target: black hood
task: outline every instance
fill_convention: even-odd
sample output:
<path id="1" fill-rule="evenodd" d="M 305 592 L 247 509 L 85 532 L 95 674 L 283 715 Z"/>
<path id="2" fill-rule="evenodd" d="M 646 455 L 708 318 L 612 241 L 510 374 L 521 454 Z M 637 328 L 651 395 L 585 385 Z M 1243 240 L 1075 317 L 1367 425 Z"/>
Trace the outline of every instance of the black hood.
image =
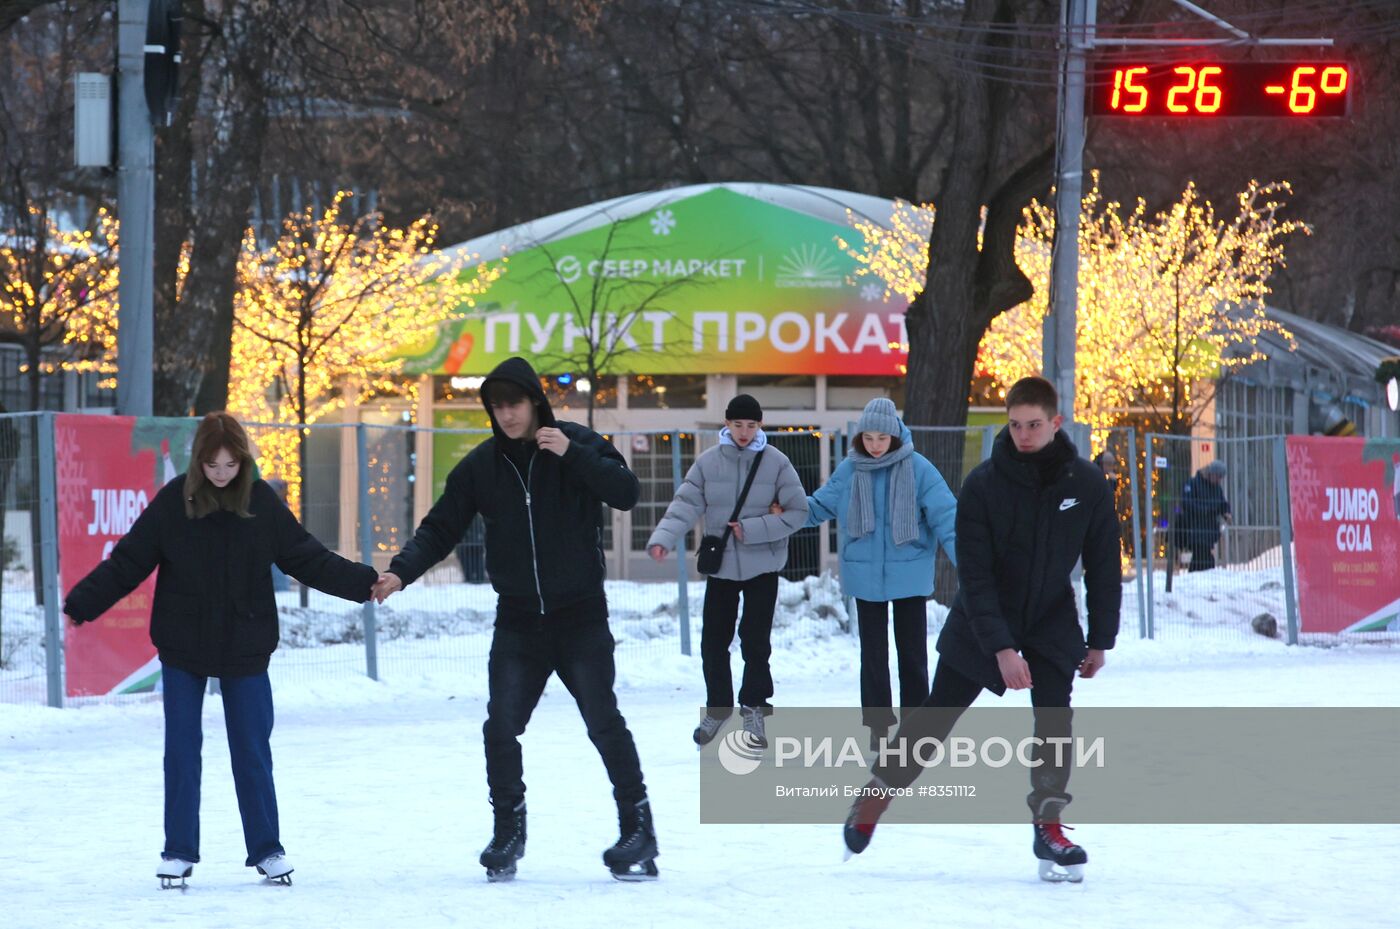
<path id="1" fill-rule="evenodd" d="M 1040 483 L 1040 464 L 1043 459 L 1048 468 L 1058 474 L 1060 469 L 1074 461 L 1078 456 L 1076 448 L 1063 429 L 1057 431 L 1053 440 L 1042 450 L 1031 455 L 1025 455 L 1017 451 L 1008 427 L 1003 427 L 996 437 L 993 444 L 992 459 L 998 470 L 1020 483 L 1036 486 Z"/>
<path id="2" fill-rule="evenodd" d="M 497 440 L 511 441 L 500 428 L 496 421 L 490 402 L 490 390 L 493 383 L 508 382 L 521 387 L 534 403 L 538 414 L 538 425 L 552 427 L 556 425 L 554 414 L 541 386 L 537 373 L 524 358 L 512 357 L 500 363 L 483 382 L 480 393 Z"/>

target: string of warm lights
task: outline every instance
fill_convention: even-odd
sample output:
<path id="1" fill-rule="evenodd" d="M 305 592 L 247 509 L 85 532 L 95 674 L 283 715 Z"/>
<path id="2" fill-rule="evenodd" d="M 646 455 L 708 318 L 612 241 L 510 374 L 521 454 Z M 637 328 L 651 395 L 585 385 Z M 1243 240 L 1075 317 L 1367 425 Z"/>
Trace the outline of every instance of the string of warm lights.
<path id="1" fill-rule="evenodd" d="M 1131 407 L 1148 407 L 1169 425 L 1193 422 L 1212 394 L 1200 388 L 1226 370 L 1264 360 L 1258 341 L 1265 332 L 1278 334 L 1292 347 L 1292 334 L 1264 314 L 1271 275 L 1285 266 L 1284 241 L 1293 232 L 1309 232 L 1307 225 L 1277 215 L 1291 189 L 1288 184 L 1251 182 L 1237 197 L 1237 214 L 1223 221 L 1192 183 L 1168 209 L 1152 215 L 1141 198 L 1125 216 L 1120 203 L 1103 201 L 1096 172 L 1082 203 L 1076 353 L 1076 419 L 1100 430 L 1116 424 Z M 1042 326 L 1047 312 L 1054 220 L 1053 208 L 1034 200 L 1025 210 L 1016 245 L 1017 263 L 1035 286 L 1033 298 L 994 319 L 980 345 L 977 367 L 1003 389 L 1021 377 L 1041 371 Z"/>
<path id="2" fill-rule="evenodd" d="M 1193 421 L 1210 394 L 1199 387 L 1224 371 L 1263 360 L 1259 339 L 1265 332 L 1279 335 L 1292 347 L 1292 334 L 1264 314 L 1271 276 L 1285 266 L 1284 241 L 1293 232 L 1309 233 L 1307 225 L 1278 215 L 1292 189 L 1288 184 L 1251 182 L 1238 196 L 1235 217 L 1222 221 L 1192 183 L 1168 210 L 1151 215 L 1142 199 L 1125 216 L 1120 203 L 1103 201 L 1096 172 L 1082 202 L 1076 356 L 1076 418 L 1099 430 L 1116 424 L 1130 408 L 1147 406 L 1166 421 Z M 975 372 L 1000 398 L 1017 378 L 1041 372 L 1042 331 L 1048 301 L 1054 207 L 1033 200 L 1024 212 L 1015 247 L 1017 263 L 1034 285 L 1034 297 L 995 318 L 982 340 Z M 924 289 L 934 206 L 895 200 L 887 225 L 851 216 L 851 224 L 864 240 L 856 246 L 838 238 L 839 245 L 858 262 L 855 277 L 869 275 L 884 283 L 887 292 L 911 301 Z"/>
<path id="3" fill-rule="evenodd" d="M 67 231 L 59 226 L 52 215 L 28 204 L 29 230 L 9 228 L 0 237 L 0 313 L 23 342 L 36 337 L 40 346 L 62 345 L 65 350 L 58 360 L 41 362 L 41 371 L 52 374 L 60 370 L 98 372 L 113 378 L 116 372 L 117 272 L 118 220 L 105 208 L 98 210 L 93 228 Z M 102 386 L 114 386 L 108 379 Z"/>
<path id="4" fill-rule="evenodd" d="M 862 217 L 847 210 L 848 220 L 861 237 L 861 243 L 853 244 L 837 235 L 836 240 L 839 247 L 858 262 L 854 277 L 873 277 L 885 285 L 884 300 L 896 293 L 910 303 L 924 289 L 929 259 L 929 244 L 935 213 L 933 204 L 916 204 L 900 198 L 893 201 L 888 226 Z"/>
<path id="5" fill-rule="evenodd" d="M 411 419 L 417 400 L 417 380 L 403 376 L 402 348 L 434 338 L 442 324 L 459 316 L 505 272 L 505 262 L 476 264 L 477 256 L 457 253 L 449 257 L 434 248 L 438 228 L 426 215 L 402 229 L 385 224 L 378 213 L 351 219 L 342 214 L 350 192 L 341 190 L 321 213 L 310 206 L 285 218 L 281 236 L 267 248 L 260 248 L 249 230 L 239 259 L 229 396 L 230 408 L 251 421 L 305 425 L 320 421 L 350 405 L 406 400 Z M 259 445 L 260 469 L 288 481 L 290 504 L 297 506 L 301 477 L 298 462 L 305 429 L 269 430 Z"/>

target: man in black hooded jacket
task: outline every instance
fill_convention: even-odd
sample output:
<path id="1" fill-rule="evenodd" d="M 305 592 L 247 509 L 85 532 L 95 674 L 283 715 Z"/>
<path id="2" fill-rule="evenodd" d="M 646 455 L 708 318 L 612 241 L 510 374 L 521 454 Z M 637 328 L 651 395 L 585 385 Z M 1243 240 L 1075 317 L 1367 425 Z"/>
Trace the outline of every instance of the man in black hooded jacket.
<path id="1" fill-rule="evenodd" d="M 498 596 L 497 617 L 489 661 L 489 700 L 483 729 L 488 783 L 495 821 L 494 837 L 480 857 L 489 880 L 509 880 L 525 850 L 525 788 L 519 735 L 523 732 L 550 675 L 556 673 L 575 699 L 614 788 L 621 829 L 620 841 L 603 853 L 605 862 L 619 879 L 655 878 L 656 841 L 639 759 L 614 693 L 614 641 L 608 626 L 602 534 L 603 505 L 629 511 L 639 499 L 639 483 L 615 448 L 600 435 L 578 424 L 556 421 L 533 368 L 522 358 L 512 358 L 498 365 L 480 389 L 495 434 L 471 451 L 447 476 L 444 492 L 374 588 L 378 601 L 413 581 L 452 552 L 476 514 L 483 516 L 487 573 Z"/>
<path id="2" fill-rule="evenodd" d="M 1074 677 L 1093 678 L 1116 641 L 1121 603 L 1121 551 L 1113 496 L 1100 470 L 1082 457 L 1061 430 L 1056 391 L 1047 380 L 1035 377 L 1020 379 L 1006 394 L 1009 425 L 996 436 L 991 457 L 970 472 L 960 491 L 956 521 L 959 590 L 937 643 L 939 658 L 928 700 L 900 726 L 894 745 L 913 746 L 922 739 L 946 740 L 960 714 L 985 688 L 1001 696 L 1007 689 L 1029 689 L 1035 713 L 1035 736 L 1042 741 L 1032 756 L 1030 805 L 1034 828 L 1034 848 L 1043 878 L 1079 880 L 1088 855 L 1061 832 L 1060 813 L 1069 802 L 1069 769 L 1050 740 L 1071 737 L 1070 698 Z M 854 803 L 844 830 L 849 853 L 864 851 L 894 788 L 907 788 L 919 776 L 921 766 L 895 751 L 893 764 L 882 757 L 863 796 Z M 1088 618 L 1087 638 L 1079 623 L 1072 582 L 1073 570 L 1082 557 Z"/>

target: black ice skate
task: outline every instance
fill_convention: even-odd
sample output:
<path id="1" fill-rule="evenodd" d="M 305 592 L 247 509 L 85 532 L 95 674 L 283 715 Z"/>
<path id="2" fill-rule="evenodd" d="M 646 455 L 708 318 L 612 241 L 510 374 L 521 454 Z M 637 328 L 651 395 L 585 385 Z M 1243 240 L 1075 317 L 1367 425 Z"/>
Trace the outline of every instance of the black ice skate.
<path id="1" fill-rule="evenodd" d="M 1039 875 L 1041 879 L 1050 882 L 1065 882 L 1078 883 L 1083 881 L 1087 854 L 1083 848 L 1069 840 L 1062 831 L 1065 827 L 1059 822 L 1038 822 L 1033 824 L 1034 832 L 1033 851 L 1039 862 Z"/>
<path id="2" fill-rule="evenodd" d="M 658 850 L 649 801 L 644 799 L 636 803 L 618 802 L 620 837 L 616 844 L 604 851 L 603 860 L 616 880 L 631 882 L 656 880 L 659 873 L 654 860 L 658 854 Z"/>
<path id="3" fill-rule="evenodd" d="M 496 810 L 493 838 L 480 855 L 479 862 L 486 870 L 488 882 L 501 882 L 513 880 L 517 871 L 516 862 L 525 855 L 526 837 L 526 802 L 522 800 L 514 806 Z"/>
<path id="4" fill-rule="evenodd" d="M 178 858 L 167 858 L 163 857 L 157 871 L 157 876 L 160 880 L 161 889 L 179 889 L 183 891 L 187 889 L 186 879 L 192 875 L 192 863 Z"/>
<path id="5" fill-rule="evenodd" d="M 843 835 L 846 850 L 843 858 L 847 860 L 853 855 L 860 854 L 868 847 L 879 819 L 890 803 L 889 787 L 880 778 L 874 777 L 865 785 L 851 807 L 844 825 Z"/>

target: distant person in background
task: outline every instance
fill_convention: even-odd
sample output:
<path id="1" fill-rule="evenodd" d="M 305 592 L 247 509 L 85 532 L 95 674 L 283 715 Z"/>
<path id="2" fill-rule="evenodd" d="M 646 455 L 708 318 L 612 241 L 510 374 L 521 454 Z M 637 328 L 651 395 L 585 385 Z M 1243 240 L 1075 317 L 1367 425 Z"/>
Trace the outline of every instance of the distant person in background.
<path id="1" fill-rule="evenodd" d="M 95 621 L 158 569 L 149 633 L 161 659 L 165 732 L 165 843 L 157 873 L 163 886 L 181 886 L 200 860 L 199 825 L 203 701 L 209 677 L 219 678 L 230 759 L 247 852 L 246 864 L 275 882 L 290 884 L 292 869 L 281 844 L 270 740 L 275 714 L 267 666 L 279 640 L 279 624 L 269 568 L 275 562 L 307 585 L 352 602 L 367 602 L 379 574 L 370 566 L 353 563 L 329 551 L 303 528 L 266 482 L 258 479 L 248 437 L 240 423 L 226 412 L 205 415 L 194 436 L 188 472 L 166 483 L 102 562 L 70 589 L 62 609 L 74 625 Z"/>
<path id="2" fill-rule="evenodd" d="M 1098 466 L 1100 470 L 1111 484 L 1116 487 L 1119 480 L 1119 464 L 1115 455 L 1110 451 L 1104 450 L 1093 459 L 1093 463 Z"/>
<path id="3" fill-rule="evenodd" d="M 1110 490 L 1110 496 L 1116 512 L 1118 511 L 1118 492 L 1122 478 L 1119 459 L 1112 451 L 1105 449 L 1091 460 L 1104 475 Z M 1136 550 L 1131 527 L 1131 510 L 1132 502 L 1129 498 L 1129 511 L 1127 517 L 1119 513 L 1120 537 L 1125 552 L 1131 553 Z M 1135 576 L 1135 566 L 1130 563 L 1124 566 L 1125 580 Z"/>
<path id="4" fill-rule="evenodd" d="M 1221 523 L 1231 520 L 1231 506 L 1225 495 L 1222 484 L 1227 472 L 1226 464 L 1218 458 L 1203 467 L 1185 484 L 1177 522 L 1176 534 L 1179 547 L 1191 552 L 1189 572 L 1209 570 L 1216 566 L 1214 549 L 1221 539 Z"/>

